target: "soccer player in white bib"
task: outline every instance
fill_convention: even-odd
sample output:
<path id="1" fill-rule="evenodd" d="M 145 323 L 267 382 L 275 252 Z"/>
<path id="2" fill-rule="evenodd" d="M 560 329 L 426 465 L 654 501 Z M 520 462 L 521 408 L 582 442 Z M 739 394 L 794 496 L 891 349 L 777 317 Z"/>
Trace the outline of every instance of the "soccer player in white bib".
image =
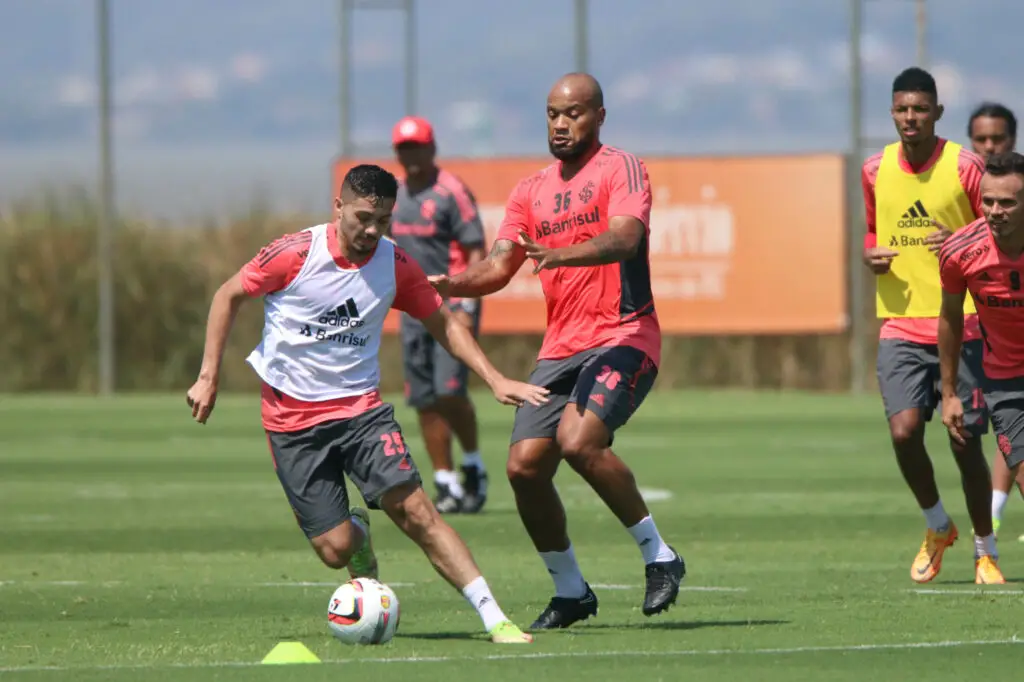
<path id="1" fill-rule="evenodd" d="M 187 397 L 194 419 L 205 424 L 215 404 L 223 351 L 238 308 L 249 298 L 263 296 L 265 319 L 262 341 L 246 360 L 262 380 L 262 416 L 277 474 L 299 524 L 322 561 L 331 568 L 347 568 L 352 577 L 379 577 L 370 535 L 369 511 L 350 507 L 344 477 L 351 479 L 370 509 L 381 509 L 421 548 L 437 571 L 475 607 L 493 643 L 527 643 L 533 640 L 508 619 L 498 605 L 464 541 L 442 518 L 423 488 L 392 406 L 382 401 L 379 391 L 379 348 L 386 314 L 393 307 L 419 319 L 438 342 L 485 380 L 501 404 L 544 404 L 548 390 L 506 378 L 487 360 L 469 329 L 451 315 L 419 266 L 385 235 L 399 190 L 395 176 L 376 165 L 360 165 L 348 170 L 336 199 L 337 219 L 272 241 L 217 290 L 210 307 L 202 368 Z"/>

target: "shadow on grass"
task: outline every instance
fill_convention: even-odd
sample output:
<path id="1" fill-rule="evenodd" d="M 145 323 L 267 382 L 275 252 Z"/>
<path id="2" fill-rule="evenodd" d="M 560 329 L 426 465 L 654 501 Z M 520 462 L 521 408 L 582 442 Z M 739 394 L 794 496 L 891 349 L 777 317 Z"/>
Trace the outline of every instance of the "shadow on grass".
<path id="1" fill-rule="evenodd" d="M 727 621 L 664 621 L 660 622 L 620 624 L 607 623 L 583 624 L 562 630 L 539 631 L 532 634 L 546 636 L 563 632 L 569 635 L 584 635 L 602 630 L 691 630 L 707 628 L 771 626 L 788 624 L 792 621 L 778 620 L 731 620 Z M 397 636 L 402 638 L 428 640 L 479 639 L 485 637 L 481 632 L 470 632 L 401 633 Z"/>

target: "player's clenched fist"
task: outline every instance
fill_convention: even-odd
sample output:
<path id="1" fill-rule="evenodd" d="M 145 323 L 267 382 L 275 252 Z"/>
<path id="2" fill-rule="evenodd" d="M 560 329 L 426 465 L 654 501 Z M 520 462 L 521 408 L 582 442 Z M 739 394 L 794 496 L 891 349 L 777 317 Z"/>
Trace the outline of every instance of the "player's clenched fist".
<path id="1" fill-rule="evenodd" d="M 213 409 L 216 401 L 217 391 L 217 387 L 215 383 L 209 379 L 199 378 L 189 390 L 187 394 L 187 402 L 192 411 L 193 418 L 200 424 L 205 424 Z"/>
<path id="2" fill-rule="evenodd" d="M 899 255 L 899 252 L 885 248 L 879 247 L 865 249 L 864 256 L 864 263 L 876 274 L 884 274 L 890 271 L 892 260 Z"/>

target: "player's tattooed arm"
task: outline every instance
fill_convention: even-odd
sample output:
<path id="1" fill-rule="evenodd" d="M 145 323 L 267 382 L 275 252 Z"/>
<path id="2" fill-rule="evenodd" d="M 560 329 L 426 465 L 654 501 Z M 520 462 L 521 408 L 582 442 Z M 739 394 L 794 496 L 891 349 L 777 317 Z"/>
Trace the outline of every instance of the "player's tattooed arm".
<path id="1" fill-rule="evenodd" d="M 525 259 L 525 255 L 521 247 L 507 239 L 497 239 L 486 258 L 470 266 L 460 274 L 447 278 L 431 278 L 431 281 L 442 295 L 449 297 L 475 298 L 493 293 L 505 287 L 521 266 Z"/>
<path id="2" fill-rule="evenodd" d="M 623 216 L 615 216 L 611 218 L 608 230 L 584 242 L 553 250 L 551 253 L 553 265 L 564 267 L 580 267 L 601 265 L 625 261 L 637 255 L 646 233 L 646 227 L 641 221 L 633 217 Z"/>

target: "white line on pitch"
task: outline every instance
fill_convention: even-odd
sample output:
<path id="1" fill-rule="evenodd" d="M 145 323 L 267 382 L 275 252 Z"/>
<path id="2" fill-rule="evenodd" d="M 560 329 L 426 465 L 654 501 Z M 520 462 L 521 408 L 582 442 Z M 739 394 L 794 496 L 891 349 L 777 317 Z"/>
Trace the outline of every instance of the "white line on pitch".
<path id="1" fill-rule="evenodd" d="M 22 585 L 30 587 L 34 586 L 53 587 L 96 586 L 100 586 L 109 587 L 123 585 L 123 581 L 110 581 L 92 582 L 76 580 L 54 580 L 50 581 L 36 580 L 8 580 L 6 581 L 0 581 L 0 586 L 11 585 Z"/>
<path id="2" fill-rule="evenodd" d="M 868 644 L 755 649 L 667 650 L 662 651 L 638 650 L 579 652 L 559 652 L 485 655 L 481 656 L 466 656 L 404 657 L 325 660 L 326 664 L 385 664 L 429 662 L 463 662 L 532 659 L 656 657 L 741 656 L 761 655 L 768 656 L 813 653 L 879 651 L 1017 645 L 1024 644 L 1024 640 L 1015 637 L 1001 640 L 971 640 Z M 163 669 L 189 669 L 244 668 L 260 666 L 260 661 L 230 661 L 226 662 L 168 664 L 121 664 L 85 666 L 22 666 L 0 667 L 0 673 Z"/>

